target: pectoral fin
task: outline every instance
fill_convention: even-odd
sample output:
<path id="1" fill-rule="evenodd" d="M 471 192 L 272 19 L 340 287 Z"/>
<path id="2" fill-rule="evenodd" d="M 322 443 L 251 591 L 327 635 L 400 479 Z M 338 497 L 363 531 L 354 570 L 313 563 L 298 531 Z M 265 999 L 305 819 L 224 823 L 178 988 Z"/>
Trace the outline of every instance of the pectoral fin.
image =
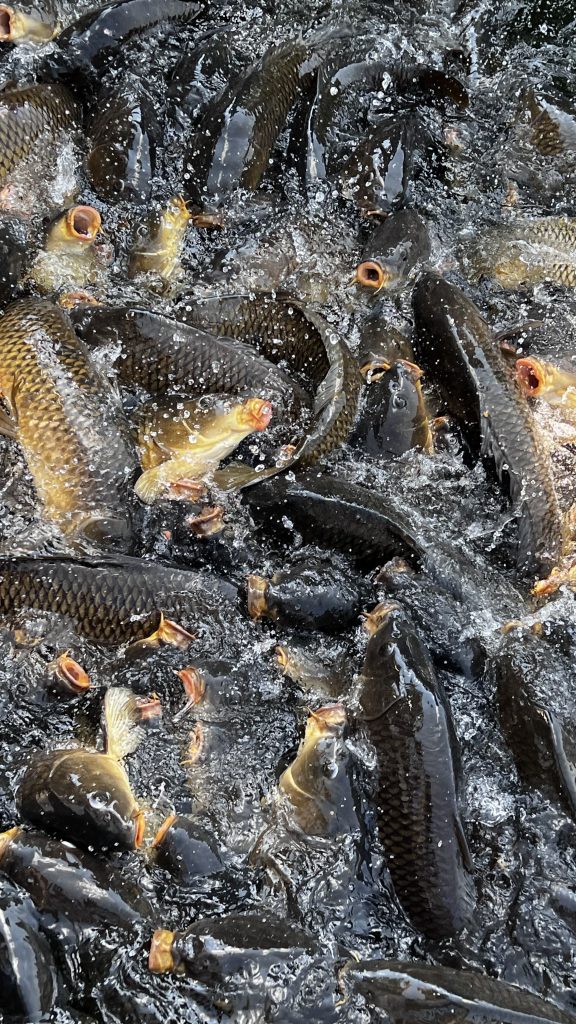
<path id="1" fill-rule="evenodd" d="M 120 760 L 137 749 L 143 738 L 144 734 L 143 728 L 137 724 L 140 718 L 137 697 L 132 691 L 124 687 L 112 687 L 106 692 L 103 715 L 106 738 L 106 753 L 115 759 Z"/>

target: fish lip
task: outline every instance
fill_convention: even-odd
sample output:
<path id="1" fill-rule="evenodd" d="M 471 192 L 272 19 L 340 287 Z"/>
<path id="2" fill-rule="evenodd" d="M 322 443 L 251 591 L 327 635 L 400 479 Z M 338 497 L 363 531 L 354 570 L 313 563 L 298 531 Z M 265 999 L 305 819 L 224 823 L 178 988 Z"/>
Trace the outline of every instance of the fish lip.
<path id="1" fill-rule="evenodd" d="M 188 666 L 187 668 L 176 671 L 176 674 L 183 684 L 184 690 L 189 699 L 188 704 L 193 706 L 199 703 L 204 696 L 206 689 L 206 683 L 200 671 L 194 666 Z"/>
<path id="2" fill-rule="evenodd" d="M 378 291 L 389 286 L 394 280 L 394 276 L 390 271 L 386 269 L 376 260 L 364 260 L 357 266 L 354 281 L 361 286 L 373 289 Z"/>
<path id="3" fill-rule="evenodd" d="M 166 818 L 157 831 L 152 844 L 152 848 L 158 848 L 162 843 L 166 835 L 171 827 L 177 819 L 177 815 L 173 813 Z"/>
<path id="4" fill-rule="evenodd" d="M 66 218 L 66 226 L 69 236 L 85 244 L 90 244 L 93 242 L 101 228 L 101 217 L 97 210 L 90 206 L 85 205 L 73 206 L 67 213 Z"/>
<path id="5" fill-rule="evenodd" d="M 288 668 L 289 662 L 289 657 L 286 648 L 281 645 L 277 645 L 274 650 L 278 666 L 280 667 L 284 674 L 286 674 Z"/>
<path id="6" fill-rule="evenodd" d="M 515 366 L 516 378 L 521 391 L 525 396 L 537 397 L 543 389 L 544 385 L 544 374 L 541 368 L 538 360 L 533 357 L 524 357 L 517 360 Z"/>
<path id="7" fill-rule="evenodd" d="M 410 361 L 401 358 L 398 362 L 406 369 L 409 379 L 413 384 L 417 384 L 421 379 L 423 375 L 423 370 L 416 364 Z"/>
<path id="8" fill-rule="evenodd" d="M 252 574 L 248 576 L 247 585 L 247 599 L 249 616 L 256 620 L 269 614 L 267 597 L 269 589 L 269 584 L 267 580 L 257 575 Z"/>
<path id="9" fill-rule="evenodd" d="M 134 840 L 134 847 L 139 850 L 142 847 L 144 838 L 146 822 L 144 811 L 140 810 L 135 815 L 135 819 L 136 830 Z"/>
<path id="10" fill-rule="evenodd" d="M 176 933 L 163 929 L 158 929 L 153 934 L 150 947 L 148 962 L 148 966 L 151 972 L 156 973 L 166 973 L 174 969 L 175 963 L 172 948 Z"/>
<path id="11" fill-rule="evenodd" d="M 64 682 L 73 692 L 78 694 L 86 692 L 90 687 L 90 678 L 83 668 L 73 659 L 68 654 L 61 654 L 52 665 L 54 674 Z"/>
<path id="12" fill-rule="evenodd" d="M 224 510 L 223 506 L 215 506 L 206 508 L 196 516 L 191 516 L 186 519 L 186 525 L 196 537 L 208 537 L 220 533 L 224 527 Z"/>
<path id="13" fill-rule="evenodd" d="M 329 731 L 342 729 L 346 725 L 347 719 L 345 706 L 340 702 L 324 705 L 316 711 L 311 711 L 309 716 L 313 719 L 315 726 L 319 732 Z"/>
<path id="14" fill-rule="evenodd" d="M 13 8 L 7 5 L 0 4 L 0 42 L 10 42 L 22 37 L 23 31 L 17 28 L 18 23 L 17 19 L 17 15 Z"/>

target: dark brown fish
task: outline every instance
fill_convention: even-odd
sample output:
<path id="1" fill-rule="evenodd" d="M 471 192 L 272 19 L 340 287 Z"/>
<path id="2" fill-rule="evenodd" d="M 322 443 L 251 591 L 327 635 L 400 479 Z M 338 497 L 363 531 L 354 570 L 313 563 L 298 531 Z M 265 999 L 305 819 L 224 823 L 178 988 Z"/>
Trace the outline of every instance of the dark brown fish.
<path id="1" fill-rule="evenodd" d="M 473 303 L 456 287 L 436 275 L 426 274 L 418 283 L 412 296 L 416 330 L 414 342 L 416 358 L 429 377 L 440 389 L 448 411 L 457 419 L 473 452 L 490 458 L 498 476 L 509 491 L 518 519 L 519 538 L 517 554 L 518 567 L 528 572 L 544 574 L 556 564 L 562 548 L 562 532 L 556 497 L 547 457 L 541 447 L 528 406 L 511 381 L 509 372 L 488 326 Z"/>
<path id="2" fill-rule="evenodd" d="M 365 620 L 370 636 L 361 673 L 360 716 L 375 747 L 378 761 L 379 779 L 376 798 L 380 836 L 397 898 L 412 924 L 430 938 L 439 940 L 451 937 L 473 922 L 475 896 L 470 857 L 458 806 L 459 758 L 449 707 L 426 648 L 421 644 L 409 616 L 396 605 L 379 605 Z"/>
<path id="3" fill-rule="evenodd" d="M 64 86 L 42 84 L 24 86 L 8 90 L 0 94 L 0 186 L 4 185 L 12 172 L 29 156 L 40 140 L 47 137 L 57 137 L 62 130 L 72 131 L 77 127 L 80 115 L 79 107 L 72 95 Z"/>

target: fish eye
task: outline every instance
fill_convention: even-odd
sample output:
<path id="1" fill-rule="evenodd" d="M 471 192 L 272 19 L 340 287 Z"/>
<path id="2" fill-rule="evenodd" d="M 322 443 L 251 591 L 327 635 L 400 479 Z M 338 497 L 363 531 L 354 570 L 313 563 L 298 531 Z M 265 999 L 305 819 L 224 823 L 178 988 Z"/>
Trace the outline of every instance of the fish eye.
<path id="1" fill-rule="evenodd" d="M 406 408 L 407 402 L 405 398 L 399 395 L 394 395 L 392 403 L 394 409 L 398 410 L 402 410 Z"/>

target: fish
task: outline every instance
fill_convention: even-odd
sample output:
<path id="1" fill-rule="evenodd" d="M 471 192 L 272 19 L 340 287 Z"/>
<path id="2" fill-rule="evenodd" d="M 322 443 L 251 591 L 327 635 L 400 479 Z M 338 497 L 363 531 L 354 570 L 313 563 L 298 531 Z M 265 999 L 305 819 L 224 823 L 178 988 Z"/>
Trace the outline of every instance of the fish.
<path id="1" fill-rule="evenodd" d="M 0 4 L 0 42 L 6 42 L 18 44 L 42 44 L 54 38 L 59 33 L 59 26 L 53 3 L 45 1 L 38 5 L 25 3 L 21 5 Z"/>
<path id="2" fill-rule="evenodd" d="M 536 357 L 525 357 L 517 360 L 515 366 L 517 382 L 521 391 L 526 397 L 542 399 L 551 405 L 569 408 L 576 408 L 576 372 L 564 370 L 548 362 L 541 360 Z"/>
<path id="3" fill-rule="evenodd" d="M 333 563 L 323 562 L 318 559 L 306 558 L 273 574 L 270 581 L 251 573 L 247 581 L 247 598 L 249 615 L 255 619 L 266 617 L 282 626 L 287 624 L 307 630 L 316 629 L 329 633 L 337 633 L 350 627 L 357 622 L 361 610 L 362 602 L 360 581 L 349 572 L 337 569 Z"/>
<path id="4" fill-rule="evenodd" d="M 572 816 L 576 816 L 576 740 L 570 715 L 562 707 L 562 686 L 549 684 L 555 666 L 558 680 L 565 678 L 570 669 L 546 640 L 526 630 L 513 630 L 507 634 L 489 662 L 488 673 L 495 687 L 499 723 L 523 784 L 560 803 Z"/>
<path id="5" fill-rule="evenodd" d="M 6 1020 L 31 1024 L 46 1020 L 48 1015 L 55 1005 L 59 995 L 59 983 L 57 970 L 48 940 L 40 927 L 40 920 L 32 901 L 11 886 L 5 884 L 0 887 L 0 983 L 2 995 L 2 1012 Z"/>
<path id="6" fill-rule="evenodd" d="M 549 462 L 540 442 L 527 404 L 511 383 L 507 367 L 488 326 L 473 303 L 457 288 L 437 275 L 426 274 L 417 283 L 412 300 L 415 322 L 414 350 L 417 361 L 440 391 L 448 412 L 455 417 L 472 452 L 490 462 L 510 496 L 518 522 L 517 568 L 522 572 L 538 574 L 549 570 L 555 564 L 563 546 L 562 527 Z"/>
<path id="7" fill-rule="evenodd" d="M 107 690 L 104 700 L 103 722 L 105 727 L 106 749 L 104 754 L 80 748 L 55 749 L 33 757 L 24 773 L 17 790 L 17 806 L 22 818 L 34 826 L 90 849 L 135 849 L 142 845 L 145 827 L 145 817 L 134 796 L 122 760 L 137 749 L 143 737 L 143 729 L 137 723 L 137 700 L 132 691 L 122 687 L 114 687 Z"/>
<path id="8" fill-rule="evenodd" d="M 192 637 L 186 628 L 177 626 L 173 619 L 181 618 L 197 632 L 209 627 L 210 631 L 218 628 L 218 623 L 229 622 L 237 603 L 237 589 L 209 573 L 173 569 L 124 555 L 119 559 L 106 558 L 75 560 L 61 556 L 57 558 L 28 558 L 0 559 L 0 617 L 6 622 L 14 622 L 22 612 L 32 609 L 61 616 L 80 634 L 106 646 L 146 640 L 156 645 L 161 641 L 187 647 Z"/>
<path id="9" fill-rule="evenodd" d="M 574 255 L 576 244 L 576 218 L 555 216 L 529 219 L 519 218 L 503 224 L 498 224 L 484 229 L 481 237 L 475 239 L 471 246 L 468 261 L 472 277 L 478 278 L 483 275 L 495 278 L 505 289 L 517 289 L 547 281 L 569 288 L 576 288 L 576 262 Z"/>
<path id="10" fill-rule="evenodd" d="M 291 644 L 282 643 L 275 648 L 276 664 L 283 674 L 296 683 L 306 692 L 317 692 L 333 702 L 348 688 L 354 674 L 351 658 L 339 656 L 332 664 L 327 664 L 322 660 L 306 651 Z"/>
<path id="11" fill-rule="evenodd" d="M 86 693 L 90 688 L 90 678 L 88 674 L 75 660 L 65 653 L 58 656 L 48 667 L 51 688 L 55 690 L 62 695 L 68 697 Z"/>
<path id="12" fill-rule="evenodd" d="M 73 133 L 80 123 L 80 107 L 68 89 L 59 84 L 40 84 L 15 87 L 0 93 L 0 187 L 4 187 L 13 173 L 46 138 L 57 138 L 62 132 Z"/>
<path id="13" fill-rule="evenodd" d="M 420 641 L 409 615 L 398 604 L 380 604 L 366 616 L 365 623 L 369 638 L 360 675 L 359 716 L 376 751 L 378 770 L 376 801 L 379 831 L 387 864 L 398 901 L 413 926 L 429 938 L 439 940 L 450 938 L 473 925 L 476 899 L 470 855 L 461 818 L 459 803 L 460 773 L 459 752 L 448 703 L 427 650 Z"/>
<path id="14" fill-rule="evenodd" d="M 152 936 L 148 961 L 149 970 L 156 974 L 172 973 L 186 976 L 196 999 L 204 1005 L 212 1003 L 218 1014 L 224 1013 L 232 1017 L 294 1019 L 303 1012 L 311 1021 L 318 1008 L 318 991 L 315 983 L 313 994 L 307 992 L 306 979 L 319 970 L 324 952 L 319 950 L 318 942 L 304 929 L 262 908 L 256 914 L 228 914 L 215 919 L 200 919 L 183 931 L 156 930 Z"/>
<path id="15" fill-rule="evenodd" d="M 268 167 L 271 150 L 284 124 L 298 92 L 302 71 L 307 58 L 307 46 L 298 38 L 270 48 L 258 63 L 252 66 L 240 80 L 232 83 L 214 103 L 209 105 L 200 121 L 184 158 L 184 188 L 189 199 L 202 209 L 212 202 L 220 203 L 239 187 L 253 190 L 258 187 Z"/>
<path id="16" fill-rule="evenodd" d="M 134 542 L 130 493 L 138 465 L 136 452 L 118 397 L 94 366 L 86 348 L 73 332 L 68 315 L 60 308 L 44 300 L 22 299 L 9 306 L 0 318 L 0 390 L 10 407 L 10 418 L 4 417 L 3 430 L 21 444 L 46 516 L 66 534 L 76 539 L 129 550 Z"/>
<path id="17" fill-rule="evenodd" d="M 384 302 L 376 302 L 374 306 L 360 327 L 360 343 L 357 358 L 361 374 L 366 378 L 368 374 L 375 370 L 386 371 L 399 360 L 414 362 L 414 357 L 410 339 L 389 322 L 390 313 L 388 305 Z"/>
<path id="18" fill-rule="evenodd" d="M 342 168 L 339 177 L 341 190 L 344 197 L 352 201 L 367 215 L 386 215 L 404 205 L 409 200 L 417 156 L 419 131 L 417 121 L 412 113 L 393 115 L 382 118 L 370 129 Z"/>
<path id="19" fill-rule="evenodd" d="M 149 275 L 154 287 L 166 292 L 174 285 L 182 273 L 180 254 L 192 215 L 182 197 L 175 196 L 160 210 L 151 217 L 147 236 L 137 243 L 132 251 L 128 271 L 129 277 L 135 277 L 141 274 Z"/>
<path id="20" fill-rule="evenodd" d="M 522 100 L 523 104 L 530 114 L 530 139 L 535 148 L 545 156 L 559 156 L 563 154 L 574 154 L 576 150 L 576 120 L 573 115 L 563 110 L 559 105 L 540 95 L 530 86 L 525 92 Z"/>
<path id="21" fill-rule="evenodd" d="M 295 759 L 281 775 L 278 784 L 279 793 L 286 798 L 290 809 L 290 818 L 303 833 L 310 836 L 332 836 L 351 831 L 358 827 L 348 773 L 350 757 L 343 738 L 347 720 L 345 708 L 342 704 L 329 704 L 309 713 L 304 736 Z"/>
<path id="22" fill-rule="evenodd" d="M 28 274 L 28 279 L 43 293 L 57 292 L 63 290 L 70 291 L 83 288 L 96 282 L 101 271 L 101 262 L 98 249 L 94 245 L 101 230 L 101 217 L 97 210 L 90 205 L 73 206 L 53 220 L 47 230 L 43 249 L 36 258 Z"/>
<path id="23" fill-rule="evenodd" d="M 265 430 L 272 416 L 272 406 L 268 400 L 253 398 L 237 404 L 219 402 L 203 406 L 197 402 L 177 401 L 171 405 L 141 412 L 138 441 L 143 472 L 136 482 L 135 492 L 142 501 L 150 503 L 166 496 L 177 496 L 180 492 L 185 494 L 188 482 L 196 483 L 207 480 L 218 464 L 236 448 L 242 440 L 254 432 Z"/>
<path id="24" fill-rule="evenodd" d="M 420 1024 L 433 1020 L 437 1024 L 450 1021 L 491 1022 L 505 1024 L 574 1024 L 576 1017 L 567 1011 L 525 989 L 477 972 L 441 966 L 392 960 L 362 960 L 348 962 L 340 973 L 340 983 L 345 992 L 356 992 L 364 997 L 369 1005 L 385 1010 L 395 1024 Z"/>
<path id="25" fill-rule="evenodd" d="M 158 33 L 164 28 L 170 30 L 189 24 L 195 20 L 202 9 L 201 4 L 182 0 L 165 0 L 160 6 L 153 0 L 115 0 L 105 5 L 90 9 L 67 27 L 55 38 L 56 50 L 43 61 L 40 69 L 42 76 L 55 80 L 63 80 L 79 76 L 83 82 L 97 83 L 102 73 L 115 62 L 118 56 L 134 37 L 142 38 L 152 33 Z"/>
<path id="26" fill-rule="evenodd" d="M 215 842 L 210 833 L 198 823 L 183 815 L 172 814 L 163 823 L 156 834 L 153 844 L 157 863 L 166 870 L 182 885 L 194 884 L 195 879 L 209 877 L 224 871 L 224 864 Z"/>
<path id="27" fill-rule="evenodd" d="M 433 450 L 433 438 L 420 382 L 422 375 L 421 369 L 413 363 L 401 359 L 379 376 L 373 369 L 369 374 L 360 413 L 353 430 L 350 443 L 365 450 L 369 455 L 383 459 L 396 458 L 415 448 L 431 454 Z"/>
<path id="28" fill-rule="evenodd" d="M 92 854 L 74 846 L 70 842 L 52 838 L 41 831 L 15 827 L 0 834 L 0 874 L 28 893 L 39 912 L 56 918 L 67 917 L 73 924 L 89 927 L 102 925 L 130 931 L 138 924 L 148 920 L 153 912 L 137 884 L 126 881 L 121 872 Z"/>
<path id="29" fill-rule="evenodd" d="M 182 309 L 183 318 L 203 329 L 253 343 L 263 356 L 274 362 L 281 361 L 288 365 L 292 376 L 304 375 L 315 389 L 314 418 L 309 431 L 296 447 L 289 464 L 311 465 L 344 443 L 350 432 L 356 415 L 362 379 L 351 353 L 346 344 L 323 318 L 306 305 L 287 295 L 257 293 L 204 299 L 193 302 L 185 300 Z"/>
<path id="30" fill-rule="evenodd" d="M 240 77 L 246 66 L 247 60 L 236 40 L 236 34 L 232 28 L 226 26 L 213 29 L 201 37 L 193 47 L 182 55 L 170 72 L 168 88 L 168 97 L 171 104 L 176 110 L 174 119 L 180 128 L 182 125 L 182 111 L 186 117 L 198 117 L 201 109 L 220 96 L 228 85 Z"/>
<path id="31" fill-rule="evenodd" d="M 158 151 L 161 141 L 161 129 L 154 99 L 140 78 L 131 74 L 123 74 L 121 83 L 107 84 L 98 93 L 95 115 L 88 131 L 89 147 L 86 159 L 86 172 L 91 186 L 99 197 L 108 201 L 122 199 L 144 202 L 150 198 L 153 179 L 157 171 Z"/>
<path id="32" fill-rule="evenodd" d="M 0 212 L 0 263 L 2 267 L 2 273 L 0 277 L 0 300 L 4 306 L 14 299 L 29 268 L 32 256 L 35 250 L 35 242 L 30 222 L 25 218 L 13 213 Z"/>
<path id="33" fill-rule="evenodd" d="M 70 311 L 75 328 L 89 347 L 106 346 L 118 353 L 115 364 L 121 385 L 142 387 L 151 396 L 181 395 L 191 397 L 207 394 L 231 394 L 266 395 L 275 410 L 289 409 L 296 419 L 311 403 L 305 390 L 280 369 L 254 351 L 250 345 L 216 335 L 137 307 L 80 306 Z"/>
<path id="34" fill-rule="evenodd" d="M 363 248 L 361 262 L 357 267 L 354 281 L 362 287 L 372 289 L 378 292 L 382 290 L 391 291 L 403 287 L 413 274 L 430 257 L 431 247 L 427 224 L 414 209 L 396 210 L 375 227 Z"/>

